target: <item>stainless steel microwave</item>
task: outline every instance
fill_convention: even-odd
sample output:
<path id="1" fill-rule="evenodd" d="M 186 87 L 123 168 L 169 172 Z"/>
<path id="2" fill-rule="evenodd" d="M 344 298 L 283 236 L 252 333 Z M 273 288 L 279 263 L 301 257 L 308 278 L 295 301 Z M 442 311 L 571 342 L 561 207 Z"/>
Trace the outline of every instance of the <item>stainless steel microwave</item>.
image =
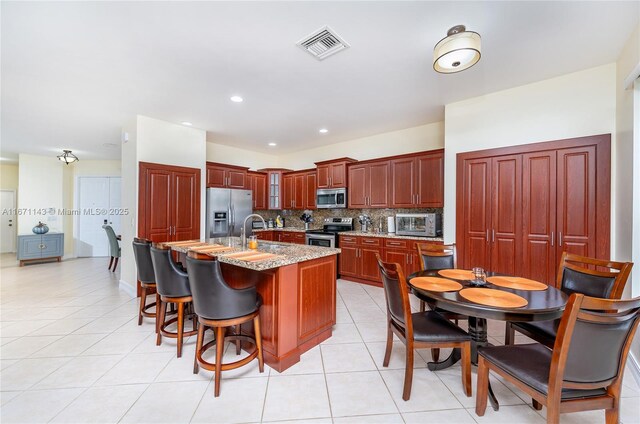
<path id="1" fill-rule="evenodd" d="M 345 188 L 339 188 L 337 189 L 318 189 L 316 195 L 316 205 L 318 209 L 327 208 L 325 209 L 342 208 L 347 208 L 347 194 Z"/>
<path id="2" fill-rule="evenodd" d="M 396 234 L 401 235 L 432 237 L 437 237 L 442 236 L 442 215 L 434 213 L 424 213 L 420 214 L 396 214 Z"/>

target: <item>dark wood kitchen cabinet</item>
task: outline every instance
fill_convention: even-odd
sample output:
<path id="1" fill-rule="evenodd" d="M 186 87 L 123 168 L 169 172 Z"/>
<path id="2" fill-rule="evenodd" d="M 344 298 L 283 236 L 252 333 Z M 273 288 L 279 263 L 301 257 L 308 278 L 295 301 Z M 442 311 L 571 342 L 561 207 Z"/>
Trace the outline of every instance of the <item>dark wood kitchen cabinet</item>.
<path id="1" fill-rule="evenodd" d="M 207 162 L 207 187 L 243 189 L 248 188 L 247 177 L 248 168 L 238 166 L 209 162 Z"/>
<path id="2" fill-rule="evenodd" d="M 378 237 L 348 236 L 344 235 L 340 235 L 339 244 L 341 251 L 339 258 L 339 274 L 355 281 L 361 282 L 369 284 L 380 285 L 381 279 L 376 258 L 376 253 L 384 259 L 384 253 L 382 245 L 382 238 Z"/>
<path id="3" fill-rule="evenodd" d="M 520 276 L 553 284 L 562 251 L 604 259 L 609 257 L 610 229 L 610 134 L 467 153 L 458 155 L 457 174 L 457 202 L 456 231 L 460 266 L 466 268 L 480 266 L 491 271 Z"/>
<path id="4" fill-rule="evenodd" d="M 258 172 L 249 171 L 247 174 L 247 189 L 252 190 L 253 208 L 255 210 L 267 210 L 267 174 Z"/>
<path id="5" fill-rule="evenodd" d="M 390 160 L 391 188 L 391 207 L 400 208 L 431 207 L 443 207 L 444 199 L 444 150 L 440 149 L 432 151 L 398 157 Z"/>
<path id="6" fill-rule="evenodd" d="M 317 184 L 317 188 L 344 188 L 348 186 L 347 171 L 347 165 L 357 161 L 350 158 L 342 158 L 328 161 L 316 162 Z"/>
<path id="7" fill-rule="evenodd" d="M 389 167 L 390 161 L 386 160 L 382 161 L 370 161 L 353 164 L 348 167 L 349 181 L 349 185 L 348 208 L 385 208 L 389 207 L 390 193 L 390 182 Z"/>
<path id="8" fill-rule="evenodd" d="M 258 172 L 267 174 L 267 180 L 266 187 L 267 205 L 269 210 L 280 210 L 285 208 L 283 205 L 283 174 L 291 171 L 290 169 L 276 168 L 265 168 L 263 169 L 259 169 Z"/>
<path id="9" fill-rule="evenodd" d="M 282 179 L 283 183 L 283 208 L 288 209 L 316 209 L 316 187 L 315 183 L 316 179 L 316 174 L 315 170 L 303 170 L 284 174 Z"/>
<path id="10" fill-rule="evenodd" d="M 138 236 L 156 242 L 187 240 L 200 238 L 200 208 L 201 200 L 200 169 L 174 166 L 153 163 L 139 162 L 139 169 L 138 232 Z"/>

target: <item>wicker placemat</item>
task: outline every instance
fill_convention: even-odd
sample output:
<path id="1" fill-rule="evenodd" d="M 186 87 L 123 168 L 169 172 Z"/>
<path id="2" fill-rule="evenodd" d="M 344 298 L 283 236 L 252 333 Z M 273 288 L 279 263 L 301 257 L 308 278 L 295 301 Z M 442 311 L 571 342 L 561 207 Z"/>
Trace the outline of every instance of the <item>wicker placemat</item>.
<path id="1" fill-rule="evenodd" d="M 275 254 L 256 251 L 246 252 L 248 251 L 241 251 L 243 252 L 238 252 L 224 255 L 224 257 L 229 258 L 250 262 L 260 261 L 265 260 L 271 259 L 281 256 Z"/>
<path id="2" fill-rule="evenodd" d="M 515 294 L 496 289 L 480 288 L 466 288 L 459 292 L 460 296 L 472 302 L 483 305 L 504 308 L 519 308 L 527 305 L 528 301 L 522 297 Z"/>
<path id="3" fill-rule="evenodd" d="M 167 242 L 163 242 L 162 244 L 166 246 L 175 247 L 184 247 L 203 246 L 208 244 L 198 240 L 185 240 L 187 241 Z"/>
<path id="4" fill-rule="evenodd" d="M 458 269 L 446 269 L 440 270 L 437 273 L 444 277 L 459 280 L 473 280 L 475 275 L 471 272 L 473 271 Z"/>
<path id="5" fill-rule="evenodd" d="M 194 251 L 198 253 L 214 253 L 228 251 L 234 249 L 231 247 L 220 245 L 206 245 L 204 246 L 198 246 L 190 248 L 189 250 Z"/>
<path id="6" fill-rule="evenodd" d="M 435 277 L 415 277 L 410 280 L 411 285 L 416 288 L 430 291 L 439 292 L 456 291 L 461 289 L 462 285 L 458 282 L 443 278 Z"/>
<path id="7" fill-rule="evenodd" d="M 534 291 L 542 291 L 547 289 L 548 287 L 546 284 L 536 281 L 520 277 L 498 276 L 487 277 L 487 281 L 497 286 L 513 289 L 521 290 Z"/>

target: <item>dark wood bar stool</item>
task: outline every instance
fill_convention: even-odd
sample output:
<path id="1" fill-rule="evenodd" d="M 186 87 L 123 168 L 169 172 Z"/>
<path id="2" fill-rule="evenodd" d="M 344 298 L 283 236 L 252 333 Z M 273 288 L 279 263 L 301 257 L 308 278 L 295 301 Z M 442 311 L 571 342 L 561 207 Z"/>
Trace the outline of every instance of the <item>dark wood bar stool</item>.
<path id="1" fill-rule="evenodd" d="M 182 351 L 183 337 L 188 336 L 195 335 L 197 323 L 195 317 L 191 311 L 191 305 L 192 299 L 188 275 L 175 264 L 171 256 L 171 252 L 169 247 L 160 245 L 154 243 L 150 250 L 156 281 L 156 288 L 159 294 L 159 306 L 157 327 L 158 331 L 156 344 L 160 346 L 163 336 L 177 339 L 177 357 L 181 357 Z M 177 315 L 169 320 L 166 320 L 166 309 L 169 302 L 177 305 Z M 184 322 L 185 316 L 191 316 L 193 323 L 193 331 L 184 332 Z M 168 332 L 167 327 L 177 321 L 177 332 Z"/>
<path id="2" fill-rule="evenodd" d="M 158 331 L 158 319 L 159 309 L 157 306 L 160 302 L 156 287 L 154 270 L 150 252 L 151 242 L 150 240 L 139 238 L 134 238 L 133 243 L 133 250 L 136 263 L 138 280 L 142 289 L 139 308 L 138 325 L 142 325 L 143 317 L 151 317 L 155 318 L 156 330 L 156 334 Z M 146 299 L 148 295 L 155 295 L 155 302 L 146 305 Z M 148 310 L 155 307 L 154 313 Z"/>
<path id="3" fill-rule="evenodd" d="M 215 371 L 214 397 L 218 397 L 220 392 L 221 371 L 238 368 L 250 362 L 257 357 L 260 372 L 264 372 L 264 366 L 260 325 L 259 311 L 262 301 L 254 286 L 244 289 L 234 289 L 228 286 L 224 280 L 219 263 L 215 258 L 190 251 L 187 258 L 187 268 L 190 279 L 194 308 L 199 321 L 196 351 L 194 361 L 194 374 L 198 373 L 200 366 L 208 370 Z M 246 358 L 230 363 L 223 363 L 224 344 L 225 338 L 236 341 L 236 353 L 239 353 L 240 343 L 244 341 L 254 345 L 254 349 Z M 206 362 L 203 358 L 203 353 L 215 345 L 216 349 L 215 363 Z M 255 337 L 241 334 L 241 325 L 252 321 Z M 204 332 L 209 328 L 214 329 L 216 339 L 204 344 Z M 235 327 L 235 331 L 227 336 L 228 327 Z"/>

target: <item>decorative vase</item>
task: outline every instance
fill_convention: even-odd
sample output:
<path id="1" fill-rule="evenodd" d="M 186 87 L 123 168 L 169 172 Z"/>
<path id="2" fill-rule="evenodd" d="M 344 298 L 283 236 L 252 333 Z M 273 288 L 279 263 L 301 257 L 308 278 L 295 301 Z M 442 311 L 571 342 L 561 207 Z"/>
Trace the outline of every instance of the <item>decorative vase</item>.
<path id="1" fill-rule="evenodd" d="M 49 227 L 45 224 L 41 222 L 40 222 L 35 226 L 34 226 L 32 230 L 34 234 L 45 234 L 49 231 Z"/>

